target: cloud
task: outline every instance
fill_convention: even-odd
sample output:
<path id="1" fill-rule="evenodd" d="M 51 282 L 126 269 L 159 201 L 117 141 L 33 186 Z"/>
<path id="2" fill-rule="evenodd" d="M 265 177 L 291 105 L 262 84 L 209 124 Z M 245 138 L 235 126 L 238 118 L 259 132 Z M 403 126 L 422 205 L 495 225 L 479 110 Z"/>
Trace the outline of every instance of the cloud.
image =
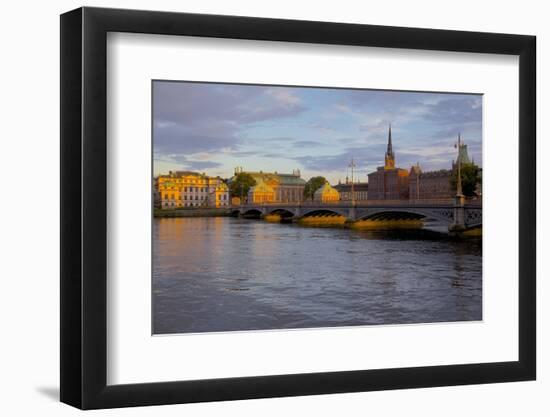
<path id="1" fill-rule="evenodd" d="M 225 121 L 213 121 L 202 126 L 188 126 L 176 123 L 163 126 L 154 125 L 154 145 L 155 151 L 161 154 L 176 153 L 184 153 L 191 154 L 199 152 L 220 150 L 226 148 L 233 149 L 237 147 L 240 141 L 236 127 L 230 123 Z"/>
<path id="2" fill-rule="evenodd" d="M 323 89 L 188 82 L 155 82 L 153 92 L 153 135 L 155 158 L 180 165 L 186 169 L 211 169 L 229 176 L 234 165 L 271 167 L 280 171 L 300 166 L 303 171 L 345 173 L 352 157 L 357 161 L 358 169 L 365 173 L 375 170 L 377 166 L 383 165 L 389 124 L 392 124 L 393 143 L 398 165 L 407 169 L 418 161 L 424 169 L 448 168 L 454 156 L 453 144 L 459 131 L 469 146 L 470 156 L 481 162 L 482 95 L 366 90 Z"/>
<path id="3" fill-rule="evenodd" d="M 313 140 L 298 140 L 294 142 L 293 141 L 293 146 L 300 147 L 305 147 L 322 146 L 326 144 L 324 143 L 319 141 Z"/>
<path id="4" fill-rule="evenodd" d="M 237 150 L 243 139 L 242 132 L 249 124 L 294 116 L 306 110 L 301 101 L 292 89 L 284 87 L 270 87 L 247 85 L 234 85 L 155 81 L 153 89 L 153 115 L 154 121 L 153 134 L 154 148 L 157 155 L 180 154 L 192 155 L 198 152 L 220 152 L 224 150 Z"/>
<path id="5" fill-rule="evenodd" d="M 365 170 L 367 166 L 373 169 L 383 161 L 385 149 L 377 144 L 369 144 L 362 146 L 356 146 L 344 148 L 342 152 L 335 154 L 315 155 L 297 156 L 292 158 L 301 164 L 303 168 L 315 171 L 322 171 L 324 170 L 345 172 L 353 157 L 359 169 Z"/>
<path id="6" fill-rule="evenodd" d="M 155 154 L 154 161 L 165 162 L 180 165 L 182 169 L 195 170 L 202 170 L 207 169 L 218 168 L 222 166 L 222 164 L 218 162 L 209 160 L 189 160 L 185 155 L 179 154 L 175 154 L 163 155 Z"/>
<path id="7" fill-rule="evenodd" d="M 399 126 L 421 119 L 439 125 L 451 126 L 455 129 L 474 123 L 481 124 L 482 96 L 478 94 L 459 95 L 440 93 L 406 92 L 392 91 L 370 91 L 366 94 L 364 90 L 354 90 L 347 93 L 334 107 L 338 111 L 352 115 L 361 120 L 359 130 L 372 133 L 387 128 L 389 123 Z"/>
<path id="8" fill-rule="evenodd" d="M 423 115 L 425 119 L 435 123 L 447 125 L 451 124 L 458 127 L 462 125 L 466 125 L 470 123 L 480 123 L 482 117 L 481 96 L 464 96 L 462 97 L 453 97 L 442 100 L 434 104 L 430 104 L 426 105 L 428 112 Z"/>

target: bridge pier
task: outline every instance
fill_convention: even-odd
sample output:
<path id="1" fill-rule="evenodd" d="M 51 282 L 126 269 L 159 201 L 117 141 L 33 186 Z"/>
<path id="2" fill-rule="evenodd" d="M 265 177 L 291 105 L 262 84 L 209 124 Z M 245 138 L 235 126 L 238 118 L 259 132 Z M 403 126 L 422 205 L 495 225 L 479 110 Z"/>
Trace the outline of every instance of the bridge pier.
<path id="1" fill-rule="evenodd" d="M 449 227 L 449 231 L 454 233 L 458 233 L 462 232 L 466 229 L 465 216 L 465 209 L 464 205 L 465 199 L 464 195 L 459 194 L 455 197 L 454 201 L 453 214 L 453 223 Z"/>
<path id="2" fill-rule="evenodd" d="M 355 204 L 354 204 L 349 208 L 348 213 L 348 215 L 346 221 L 347 222 L 355 222 L 357 218 Z"/>

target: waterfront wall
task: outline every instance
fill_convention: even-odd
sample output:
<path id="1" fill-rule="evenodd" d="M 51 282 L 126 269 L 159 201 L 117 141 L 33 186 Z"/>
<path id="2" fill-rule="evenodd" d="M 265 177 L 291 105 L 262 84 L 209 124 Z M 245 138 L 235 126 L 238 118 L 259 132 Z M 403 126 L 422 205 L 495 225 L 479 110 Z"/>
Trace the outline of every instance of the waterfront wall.
<path id="1" fill-rule="evenodd" d="M 183 208 L 181 209 L 154 209 L 154 217 L 164 218 L 169 217 L 220 217 L 231 216 L 231 209 L 225 208 Z"/>

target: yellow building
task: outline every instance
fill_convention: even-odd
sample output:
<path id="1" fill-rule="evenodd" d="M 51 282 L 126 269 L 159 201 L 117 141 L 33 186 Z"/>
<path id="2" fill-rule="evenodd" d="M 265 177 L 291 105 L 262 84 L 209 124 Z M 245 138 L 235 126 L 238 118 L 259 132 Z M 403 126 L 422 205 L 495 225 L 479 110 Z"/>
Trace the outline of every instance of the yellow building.
<path id="1" fill-rule="evenodd" d="M 170 171 L 168 175 L 161 175 L 156 178 L 156 206 L 162 209 L 184 207 L 222 207 L 229 206 L 229 192 L 227 186 L 220 177 L 210 177 L 203 173 L 198 173 L 190 171 Z"/>
<path id="2" fill-rule="evenodd" d="M 319 202 L 325 203 L 330 202 L 336 202 L 340 200 L 340 193 L 327 182 L 323 186 L 316 190 L 314 194 L 314 201 Z"/>
<path id="3" fill-rule="evenodd" d="M 209 194 L 209 199 L 208 206 L 211 207 L 217 207 L 215 208 L 225 207 L 229 206 L 230 202 L 229 197 L 229 191 L 228 186 L 224 182 L 220 182 L 219 184 L 214 187 L 214 191 Z"/>
<path id="4" fill-rule="evenodd" d="M 228 181 L 231 182 L 239 173 L 247 173 L 256 181 L 256 185 L 250 189 L 247 195 L 247 202 L 299 202 L 303 200 L 303 194 L 306 181 L 302 179 L 299 170 L 295 170 L 291 173 L 281 173 L 275 172 L 271 173 L 261 171 L 257 172 L 249 171 L 245 171 L 240 167 L 235 169 L 235 176 Z M 257 197 L 254 193 L 258 193 Z"/>
<path id="5" fill-rule="evenodd" d="M 273 186 L 269 185 L 265 182 L 261 181 L 262 182 L 257 182 L 255 186 L 251 187 L 248 194 L 248 203 L 258 203 L 271 202 L 275 201 L 275 192 Z"/>

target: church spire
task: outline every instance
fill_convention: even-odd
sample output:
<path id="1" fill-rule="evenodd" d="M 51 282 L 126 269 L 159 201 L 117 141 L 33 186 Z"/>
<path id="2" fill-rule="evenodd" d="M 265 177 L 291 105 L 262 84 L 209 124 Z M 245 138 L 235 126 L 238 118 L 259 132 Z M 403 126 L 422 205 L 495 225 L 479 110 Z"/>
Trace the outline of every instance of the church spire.
<path id="1" fill-rule="evenodd" d="M 392 145 L 391 124 L 392 123 L 389 124 L 388 139 L 387 150 L 385 156 L 385 169 L 391 169 L 395 168 L 395 158 Z"/>
<path id="2" fill-rule="evenodd" d="M 389 125 L 388 138 L 387 153 L 391 155 L 393 155 L 392 143 L 391 128 L 391 122 Z"/>

